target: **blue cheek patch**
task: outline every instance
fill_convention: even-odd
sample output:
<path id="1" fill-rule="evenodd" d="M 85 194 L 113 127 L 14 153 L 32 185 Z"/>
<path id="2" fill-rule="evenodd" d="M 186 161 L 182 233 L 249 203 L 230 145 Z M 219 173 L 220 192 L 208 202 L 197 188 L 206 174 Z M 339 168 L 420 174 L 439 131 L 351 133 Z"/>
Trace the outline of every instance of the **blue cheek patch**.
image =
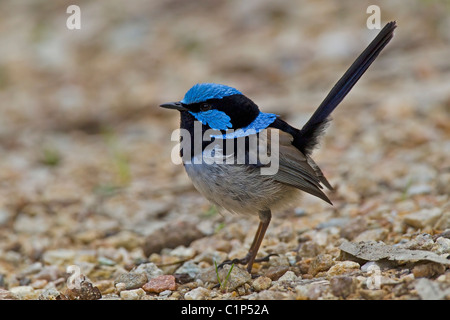
<path id="1" fill-rule="evenodd" d="M 266 113 L 260 112 L 256 119 L 246 127 L 237 129 L 236 131 L 232 130 L 228 133 L 220 135 L 211 135 L 211 137 L 221 139 L 232 139 L 246 136 L 257 133 L 265 129 L 276 120 L 277 116 L 276 114 Z M 224 128 L 220 130 L 225 130 Z"/>
<path id="2" fill-rule="evenodd" d="M 189 111 L 195 118 L 203 124 L 208 125 L 213 129 L 218 130 L 226 130 L 232 128 L 231 119 L 227 114 L 221 111 L 214 109 L 206 111 L 198 112 L 193 112 Z"/>

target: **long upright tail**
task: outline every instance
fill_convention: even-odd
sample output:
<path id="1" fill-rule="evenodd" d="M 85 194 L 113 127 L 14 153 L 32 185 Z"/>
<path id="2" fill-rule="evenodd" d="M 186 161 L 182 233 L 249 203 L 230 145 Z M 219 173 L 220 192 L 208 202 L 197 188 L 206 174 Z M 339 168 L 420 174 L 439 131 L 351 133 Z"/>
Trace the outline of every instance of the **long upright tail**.
<path id="1" fill-rule="evenodd" d="M 393 21 L 386 24 L 376 37 L 360 55 L 335 85 L 308 121 L 300 131 L 295 140 L 297 147 L 306 154 L 311 154 L 314 148 L 317 144 L 320 136 L 329 120 L 329 116 L 332 112 L 344 98 L 380 53 L 393 37 L 393 32 L 396 27 L 396 22 Z"/>

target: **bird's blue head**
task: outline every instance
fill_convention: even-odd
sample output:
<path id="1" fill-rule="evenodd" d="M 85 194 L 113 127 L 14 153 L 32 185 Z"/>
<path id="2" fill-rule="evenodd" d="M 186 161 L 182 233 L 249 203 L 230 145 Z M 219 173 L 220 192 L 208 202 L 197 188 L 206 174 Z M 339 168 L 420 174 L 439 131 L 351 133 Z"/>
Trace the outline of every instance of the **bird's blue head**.
<path id="1" fill-rule="evenodd" d="M 201 83 L 195 85 L 189 89 L 181 101 L 172 103 L 162 104 L 161 107 L 172 109 L 176 109 L 182 112 L 187 112 L 204 125 L 216 130 L 227 130 L 231 129 L 238 130 L 254 129 L 258 132 L 271 124 L 277 116 L 273 114 L 260 112 L 258 106 L 251 100 L 236 89 L 225 85 L 212 83 Z"/>
<path id="2" fill-rule="evenodd" d="M 195 85 L 190 89 L 186 93 L 181 103 L 189 105 L 190 104 L 200 103 L 205 102 L 211 99 L 222 99 L 222 98 L 234 95 L 242 95 L 242 93 L 236 89 L 225 85 L 212 83 L 200 83 Z"/>

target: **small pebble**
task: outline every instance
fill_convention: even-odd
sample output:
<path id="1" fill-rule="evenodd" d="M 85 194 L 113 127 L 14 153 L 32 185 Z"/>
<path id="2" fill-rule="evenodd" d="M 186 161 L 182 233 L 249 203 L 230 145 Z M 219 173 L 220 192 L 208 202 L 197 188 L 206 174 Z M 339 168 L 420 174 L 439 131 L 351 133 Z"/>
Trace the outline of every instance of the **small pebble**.
<path id="1" fill-rule="evenodd" d="M 329 286 L 329 282 L 327 281 L 319 281 L 311 283 L 298 285 L 295 288 L 296 294 L 296 299 L 301 300 L 305 300 L 309 299 L 313 300 L 317 299 L 327 290 Z"/>
<path id="2" fill-rule="evenodd" d="M 116 282 L 115 287 L 118 292 L 120 292 L 124 290 L 125 290 L 126 284 L 121 282 L 117 283 Z"/>
<path id="3" fill-rule="evenodd" d="M 32 286 L 16 286 L 18 287 L 14 287 L 10 288 L 10 292 L 15 295 L 21 300 L 34 300 L 38 298 L 39 294 Z"/>
<path id="4" fill-rule="evenodd" d="M 289 270 L 289 267 L 287 266 L 278 266 L 274 267 L 270 267 L 264 275 L 274 281 L 277 280 Z"/>
<path id="5" fill-rule="evenodd" d="M 236 265 L 234 265 L 232 270 L 230 274 L 229 273 L 231 267 L 230 265 L 226 265 L 219 270 L 219 277 L 222 283 L 227 291 L 234 291 L 235 289 L 251 280 L 251 275 L 244 269 Z M 227 279 L 228 276 L 228 281 Z"/>
<path id="6" fill-rule="evenodd" d="M 450 254 L 450 239 L 442 237 L 438 237 L 435 242 L 436 244 L 435 249 L 434 251 L 438 254 Z"/>
<path id="7" fill-rule="evenodd" d="M 0 300 L 16 300 L 20 298 L 15 294 L 10 291 L 6 290 L 0 288 Z"/>
<path id="8" fill-rule="evenodd" d="M 194 278 L 199 274 L 201 270 L 198 264 L 191 260 L 188 260 L 179 268 L 174 272 L 177 274 L 187 274 L 191 277 Z"/>
<path id="9" fill-rule="evenodd" d="M 340 261 L 335 264 L 327 271 L 327 275 L 329 276 L 333 276 L 340 275 L 353 272 L 359 270 L 361 266 L 357 263 L 353 261 Z"/>
<path id="10" fill-rule="evenodd" d="M 326 271 L 334 264 L 333 259 L 331 255 L 327 254 L 319 254 L 312 262 L 309 267 L 308 273 L 314 276 L 318 273 L 322 271 Z"/>
<path id="11" fill-rule="evenodd" d="M 367 262 L 361 266 L 361 271 L 366 272 L 372 272 L 375 270 L 380 271 L 381 269 L 380 263 L 376 261 L 369 261 Z"/>
<path id="12" fill-rule="evenodd" d="M 159 293 L 160 298 L 161 297 L 167 297 L 172 294 L 173 291 L 171 290 L 165 290 Z"/>
<path id="13" fill-rule="evenodd" d="M 157 267 L 155 263 L 149 262 L 151 263 L 145 263 L 141 264 L 132 270 L 132 272 L 137 273 L 144 273 L 147 277 L 148 280 L 152 278 L 156 277 L 163 274 L 163 271 Z"/>
<path id="14" fill-rule="evenodd" d="M 179 246 L 174 249 L 170 251 L 170 255 L 173 256 L 175 256 L 181 259 L 187 259 L 193 257 L 195 254 L 195 249 L 191 248 L 192 247 L 187 248 L 184 246 Z"/>
<path id="15" fill-rule="evenodd" d="M 431 263 L 426 263 L 415 265 L 412 271 L 414 275 L 415 278 L 430 278 L 444 273 L 446 268 L 444 265 L 436 263 L 430 262 Z"/>
<path id="16" fill-rule="evenodd" d="M 294 272 L 292 271 L 287 271 L 285 274 L 280 277 L 277 281 L 280 282 L 292 282 L 297 280 L 298 278 Z"/>
<path id="17" fill-rule="evenodd" d="M 188 292 L 184 295 L 184 298 L 187 300 L 205 300 L 209 298 L 210 298 L 210 290 L 207 289 L 202 287 L 198 287 Z"/>
<path id="18" fill-rule="evenodd" d="M 120 292 L 120 295 L 121 299 L 126 300 L 138 300 L 142 297 L 146 295 L 145 291 L 141 288 L 137 289 L 131 290 L 125 290 Z"/>
<path id="19" fill-rule="evenodd" d="M 80 286 L 76 286 L 73 288 L 69 288 L 65 291 L 65 295 L 68 299 L 73 300 L 96 300 L 101 299 L 102 296 L 100 290 L 96 287 L 92 285 L 92 283 L 86 280 L 82 280 L 79 285 Z"/>
<path id="20" fill-rule="evenodd" d="M 434 245 L 434 243 L 433 239 L 431 235 L 426 233 L 425 233 L 417 235 L 414 239 L 413 239 L 409 241 L 405 244 L 402 246 L 408 249 L 415 250 L 426 250 L 428 251 L 432 249 Z"/>
<path id="21" fill-rule="evenodd" d="M 415 289 L 422 300 L 440 300 L 444 299 L 450 295 L 450 288 L 443 289 L 437 282 L 427 279 L 422 278 L 417 280 L 414 285 Z"/>
<path id="22" fill-rule="evenodd" d="M 253 281 L 253 286 L 254 290 L 258 292 L 264 290 L 268 289 L 271 285 L 272 283 L 272 279 L 268 277 L 264 276 L 260 276 Z"/>
<path id="23" fill-rule="evenodd" d="M 335 296 L 339 297 L 346 298 L 351 294 L 355 292 L 357 287 L 356 279 L 352 277 L 346 276 L 341 276 L 337 277 L 333 277 L 330 281 L 330 287 L 331 291 Z"/>
<path id="24" fill-rule="evenodd" d="M 102 295 L 107 294 L 109 294 L 114 292 L 114 281 L 112 280 L 101 280 L 93 284 L 99 289 L 102 294 Z M 121 289 L 124 290 L 124 287 Z"/>
<path id="25" fill-rule="evenodd" d="M 57 300 L 60 298 L 61 294 L 56 288 L 50 287 L 52 288 L 45 289 L 39 296 L 39 300 Z"/>
<path id="26" fill-rule="evenodd" d="M 383 298 L 387 293 L 388 292 L 382 289 L 362 289 L 358 291 L 362 298 L 368 300 L 379 300 Z"/>
<path id="27" fill-rule="evenodd" d="M 176 290 L 176 286 L 175 277 L 172 275 L 162 275 L 157 277 L 153 278 L 147 283 L 143 285 L 143 289 L 147 292 L 154 293 L 160 293 L 164 291 L 169 290 L 173 291 Z"/>
<path id="28" fill-rule="evenodd" d="M 115 283 L 124 283 L 125 285 L 124 290 L 136 289 L 142 287 L 148 280 L 146 274 L 144 273 L 129 272 L 129 273 L 122 274 L 118 277 L 116 278 Z"/>

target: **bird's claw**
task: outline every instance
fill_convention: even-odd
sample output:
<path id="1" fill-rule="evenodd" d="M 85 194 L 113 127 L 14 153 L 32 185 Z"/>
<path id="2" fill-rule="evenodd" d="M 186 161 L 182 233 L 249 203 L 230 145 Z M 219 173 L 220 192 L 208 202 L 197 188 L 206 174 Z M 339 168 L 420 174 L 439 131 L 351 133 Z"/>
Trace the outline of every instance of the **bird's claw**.
<path id="1" fill-rule="evenodd" d="M 224 267 L 225 265 L 234 264 L 238 264 L 245 265 L 249 263 L 251 255 L 248 255 L 243 258 L 240 259 L 236 258 L 231 260 L 227 260 L 223 261 L 219 266 L 218 264 L 218 269 L 220 269 Z M 275 252 L 264 257 L 255 259 L 254 262 L 264 262 L 269 261 L 270 257 L 273 256 L 279 256 Z"/>

